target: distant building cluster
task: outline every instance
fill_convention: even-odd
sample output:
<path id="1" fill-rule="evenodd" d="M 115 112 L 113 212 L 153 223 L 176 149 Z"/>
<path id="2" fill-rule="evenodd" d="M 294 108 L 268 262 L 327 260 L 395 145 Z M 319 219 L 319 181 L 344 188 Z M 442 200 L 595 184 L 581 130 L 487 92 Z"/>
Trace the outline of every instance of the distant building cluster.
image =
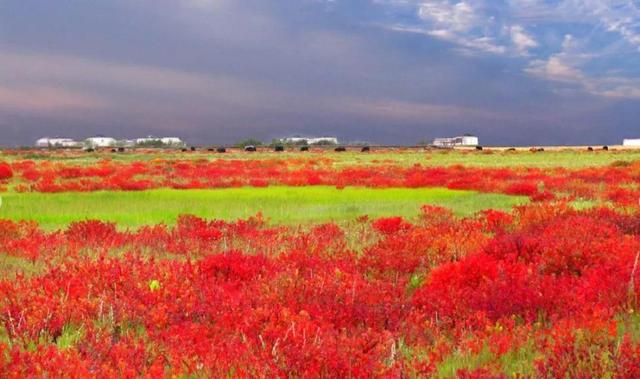
<path id="1" fill-rule="evenodd" d="M 35 145 L 40 148 L 53 147 L 65 148 L 69 148 L 82 147 L 82 142 L 75 141 L 75 140 L 67 138 L 53 138 L 45 137 L 37 140 Z"/>
<path id="2" fill-rule="evenodd" d="M 154 145 L 175 146 L 183 146 L 184 142 L 180 138 L 176 137 L 161 137 L 147 136 L 149 137 L 139 138 L 135 140 L 135 144 L 143 146 L 144 145 Z"/>
<path id="3" fill-rule="evenodd" d="M 637 139 L 624 139 L 623 142 L 623 146 L 632 147 L 640 147 L 640 139 L 636 138 Z"/>
<path id="4" fill-rule="evenodd" d="M 479 146 L 479 140 L 477 136 L 466 134 L 462 136 L 443 138 L 435 138 L 432 143 L 433 146 L 440 147 L 445 147 L 468 146 Z"/>
<path id="5" fill-rule="evenodd" d="M 286 143 L 298 144 L 311 145 L 328 144 L 333 145 L 337 145 L 339 142 L 337 137 L 324 136 L 325 137 L 310 137 L 294 136 L 289 137 L 281 138 L 281 142 Z"/>
<path id="6" fill-rule="evenodd" d="M 37 140 L 35 146 L 39 148 L 94 148 L 139 147 L 184 147 L 185 143 L 178 137 L 157 137 L 151 136 L 134 139 L 116 139 L 111 137 L 99 136 L 94 136 L 81 141 L 68 138 L 52 137 L 44 137 Z"/>
<path id="7" fill-rule="evenodd" d="M 158 148 L 178 148 L 185 149 L 187 146 L 183 140 L 177 137 L 162 137 L 150 136 L 133 139 L 119 139 L 98 135 L 81 140 L 75 140 L 70 138 L 56 137 L 44 137 L 37 140 L 34 145 L 39 148 L 82 148 L 86 149 L 107 148 L 133 148 L 137 147 Z M 429 146 L 439 148 L 472 147 L 482 151 L 477 135 L 465 134 L 461 136 L 434 138 Z M 278 145 L 289 144 L 299 145 L 306 149 L 313 145 L 339 145 L 340 143 L 337 137 L 330 136 L 314 137 L 295 135 L 274 140 Z M 640 138 L 628 138 L 622 140 L 622 146 L 632 148 L 640 148 Z M 369 146 L 367 142 L 350 142 L 350 146 Z M 262 142 L 252 139 L 255 143 L 249 145 L 253 148 Z"/>

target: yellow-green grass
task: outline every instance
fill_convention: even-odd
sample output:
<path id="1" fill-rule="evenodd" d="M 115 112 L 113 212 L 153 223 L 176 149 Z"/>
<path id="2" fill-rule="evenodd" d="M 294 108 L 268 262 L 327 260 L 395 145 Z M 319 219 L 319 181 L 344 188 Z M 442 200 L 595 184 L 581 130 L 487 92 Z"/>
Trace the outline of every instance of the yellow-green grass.
<path id="1" fill-rule="evenodd" d="M 255 153 L 250 153 L 234 150 L 223 154 L 202 150 L 195 152 L 182 152 L 174 150 L 159 150 L 153 153 L 142 153 L 134 151 L 123 153 L 114 153 L 102 151 L 93 153 L 71 152 L 52 152 L 29 153 L 22 155 L 0 155 L 0 160 L 17 160 L 24 159 L 60 161 L 70 164 L 91 165 L 102 159 L 111 159 L 115 161 L 145 161 L 160 158 L 172 160 L 179 159 L 205 159 L 209 160 L 222 159 L 235 159 L 239 160 L 309 158 L 327 157 L 333 160 L 335 167 L 358 165 L 392 164 L 406 167 L 416 164 L 434 167 L 457 165 L 476 167 L 537 167 L 544 168 L 561 167 L 571 169 L 590 167 L 606 166 L 618 161 L 626 161 L 631 162 L 640 160 L 640 150 L 614 150 L 604 151 L 600 150 L 589 152 L 584 149 L 556 149 L 535 153 L 524 150 L 510 151 L 488 148 L 483 151 L 463 150 L 432 150 L 426 151 L 419 149 L 395 150 L 373 150 L 367 153 L 362 153 L 356 148 L 340 153 L 312 148 L 312 152 L 301 152 L 292 150 L 282 153 L 278 153 L 267 150 Z"/>
<path id="2" fill-rule="evenodd" d="M 389 164 L 407 167 L 417 164 L 429 167 L 447 167 L 455 165 L 461 165 L 469 167 L 492 168 L 511 168 L 524 167 L 577 169 L 589 167 L 598 167 L 607 166 L 618 161 L 624 161 L 631 162 L 640 160 L 640 150 L 598 151 L 589 152 L 585 150 L 564 149 L 533 153 L 525 150 L 513 151 L 506 151 L 502 149 L 491 150 L 490 148 L 482 151 L 466 150 L 435 150 L 423 151 L 415 150 L 372 153 L 361 153 L 356 151 L 330 154 L 328 156 L 335 161 L 334 166 L 339 167 L 345 167 L 357 165 L 364 165 Z"/>
<path id="3" fill-rule="evenodd" d="M 435 188 L 410 189 L 406 188 L 378 189 L 351 187 L 340 189 L 324 186 L 303 187 L 276 187 L 256 188 L 252 187 L 200 190 L 182 190 L 164 189 L 136 192 L 103 191 L 87 193 L 5 193 L 0 211 L 0 218 L 15 220 L 35 220 L 47 229 L 61 228 L 73 221 L 92 219 L 116 222 L 122 227 L 137 227 L 143 225 L 162 223 L 173 224 L 179 214 L 191 214 L 210 219 L 234 220 L 249 217 L 261 212 L 273 224 L 295 224 L 331 221 L 350 221 L 362 215 L 373 217 L 390 216 L 403 216 L 409 218 L 417 216 L 421 205 L 430 204 L 451 208 L 458 215 L 469 215 L 484 209 L 508 209 L 514 205 L 524 203 L 527 199 L 522 197 Z"/>

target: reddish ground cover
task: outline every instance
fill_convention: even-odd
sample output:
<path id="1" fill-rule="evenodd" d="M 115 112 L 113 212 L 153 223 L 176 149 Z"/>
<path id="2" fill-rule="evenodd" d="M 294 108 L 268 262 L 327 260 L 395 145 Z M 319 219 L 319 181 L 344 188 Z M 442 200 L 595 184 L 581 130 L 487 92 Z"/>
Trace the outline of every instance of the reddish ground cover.
<path id="1" fill-rule="evenodd" d="M 640 216 L 606 209 L 575 211 L 565 205 L 542 203 L 517 208 L 511 213 L 488 211 L 460 220 L 443 208 L 425 207 L 415 224 L 399 218 L 368 220 L 365 216 L 347 230 L 330 223 L 305 229 L 294 227 L 269 227 L 258 218 L 230 223 L 183 216 L 174 227 L 151 226 L 135 231 L 118 231 L 114 225 L 97 221 L 78 222 L 61 231 L 45 232 L 32 223 L 0 222 L 0 256 L 21 261 L 38 272 L 0 280 L 0 377 L 58 376 L 149 377 L 180 375 L 260 377 L 400 377 L 442 374 L 448 364 L 460 377 L 498 377 L 517 371 L 539 377 L 638 377 L 640 373 L 640 325 L 638 321 Z M 451 365 L 459 355 L 469 358 L 465 364 Z"/>
<path id="2" fill-rule="evenodd" d="M 251 160 L 155 160 L 128 163 L 104 160 L 92 168 L 59 161 L 16 160 L 0 166 L 0 185 L 14 190 L 44 192 L 284 185 L 295 186 L 314 185 L 388 187 L 444 187 L 530 196 L 535 202 L 506 213 L 489 209 L 469 218 L 457 218 L 443 208 L 425 206 L 415 222 L 396 217 L 370 220 L 366 217 L 343 227 L 331 224 L 302 227 L 269 226 L 259 217 L 229 223 L 182 216 L 175 226 L 151 225 L 135 230 L 120 230 L 113 224 L 97 221 L 74 222 L 66 230 L 44 231 L 34 223 L 0 221 L 0 377 L 160 377 L 164 376 L 231 377 L 398 377 L 451 376 L 478 378 L 520 375 L 545 378 L 568 377 L 640 377 L 640 331 L 639 302 L 640 214 L 638 210 L 640 163 L 581 169 L 488 168 L 399 166 L 387 161 L 357 166 L 336 165 L 330 158 L 322 157 Z M 618 206 L 577 211 L 567 204 L 576 199 L 606 201 Z"/>
<path id="3" fill-rule="evenodd" d="M 418 165 L 403 167 L 391 162 L 375 162 L 369 165 L 339 166 L 330 158 L 320 156 L 312 158 L 281 158 L 246 160 L 168 160 L 160 159 L 136 162 L 126 162 L 103 160 L 94 166 L 84 166 L 57 161 L 41 161 L 19 160 L 0 166 L 0 184 L 12 185 L 15 191 L 57 192 L 111 190 L 144 190 L 158 188 L 192 189 L 199 188 L 220 188 L 246 186 L 261 187 L 271 185 L 300 186 L 312 185 L 384 187 L 442 187 L 529 196 L 533 201 L 544 201 L 557 199 L 579 199 L 607 201 L 626 206 L 637 206 L 640 195 L 640 163 L 632 163 L 621 167 L 616 165 L 610 166 L 569 170 L 564 168 L 543 169 L 522 167 L 516 168 L 479 168 L 459 166 L 439 167 L 426 167 Z"/>

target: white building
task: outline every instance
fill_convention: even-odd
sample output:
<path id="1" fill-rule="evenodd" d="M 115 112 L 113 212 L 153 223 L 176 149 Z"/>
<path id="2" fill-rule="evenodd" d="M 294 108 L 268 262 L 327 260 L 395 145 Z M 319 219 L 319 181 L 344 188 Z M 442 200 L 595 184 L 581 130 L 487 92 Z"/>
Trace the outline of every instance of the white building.
<path id="1" fill-rule="evenodd" d="M 86 139 L 85 142 L 86 147 L 94 148 L 107 147 L 113 147 L 117 145 L 117 140 L 113 138 L 109 137 L 99 136 L 94 136 L 96 137 L 91 137 Z"/>
<path id="2" fill-rule="evenodd" d="M 640 139 L 624 139 L 623 142 L 623 146 L 636 147 L 640 147 Z"/>
<path id="3" fill-rule="evenodd" d="M 81 147 L 82 143 L 69 138 L 53 138 L 45 137 L 37 140 L 36 143 L 36 147 L 43 148 L 70 148 Z"/>
<path id="4" fill-rule="evenodd" d="M 478 137 L 470 135 L 465 135 L 461 136 L 446 138 L 435 138 L 432 143 L 434 146 L 441 147 L 469 146 L 479 146 L 479 141 Z"/>
<path id="5" fill-rule="evenodd" d="M 181 146 L 186 144 L 179 138 L 177 137 L 163 137 L 162 139 L 161 137 L 161 142 L 166 145 L 175 146 Z"/>
<path id="6" fill-rule="evenodd" d="M 323 137 L 308 137 L 294 136 L 292 137 L 287 137 L 280 140 L 284 143 L 295 143 L 293 144 L 301 143 L 305 143 L 310 145 L 317 144 L 321 144 L 323 143 L 328 144 L 332 144 L 336 145 L 339 143 L 337 137 L 331 137 L 327 136 Z"/>
<path id="7" fill-rule="evenodd" d="M 139 138 L 135 139 L 135 142 L 137 145 L 141 145 L 155 142 L 159 141 L 159 138 L 152 136 L 146 136 L 148 137 Z"/>

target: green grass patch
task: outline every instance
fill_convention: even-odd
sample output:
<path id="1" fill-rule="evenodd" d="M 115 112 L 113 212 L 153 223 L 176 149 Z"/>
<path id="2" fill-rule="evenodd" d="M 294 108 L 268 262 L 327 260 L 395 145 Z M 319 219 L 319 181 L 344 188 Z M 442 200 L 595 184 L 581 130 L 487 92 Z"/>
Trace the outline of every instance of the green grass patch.
<path id="1" fill-rule="evenodd" d="M 206 218 L 229 220 L 251 217 L 260 211 L 271 222 L 281 224 L 297 224 L 311 222 L 348 221 L 362 215 L 373 217 L 390 216 L 403 216 L 409 218 L 417 216 L 421 205 L 430 204 L 451 208 L 457 215 L 469 215 L 484 209 L 508 209 L 514 205 L 526 202 L 527 198 L 521 197 L 437 188 L 410 189 L 406 188 L 378 189 L 351 187 L 340 189 L 324 186 L 276 187 L 258 188 L 248 187 L 224 189 L 190 190 L 162 189 L 138 192 L 104 191 L 85 193 L 5 193 L 0 211 L 0 218 L 15 220 L 33 220 L 50 229 L 63 227 L 73 221 L 92 219 L 117 222 L 120 226 L 129 227 L 160 223 L 173 224 L 179 214 L 191 214 Z"/>
<path id="2" fill-rule="evenodd" d="M 451 354 L 438 364 L 437 369 L 437 378 L 452 378 L 457 377 L 458 371 L 464 369 L 472 371 L 482 367 L 492 367 L 493 370 L 502 372 L 506 377 L 513 378 L 521 378 L 530 377 L 535 374 L 534 361 L 541 356 L 535 349 L 533 341 L 528 341 L 525 345 L 517 349 L 511 350 L 502 355 L 496 356 L 486 344 L 481 351 L 477 353 L 472 353 L 456 351 Z"/>
<path id="3" fill-rule="evenodd" d="M 63 327 L 61 334 L 55 339 L 55 343 L 57 347 L 61 350 L 73 348 L 84 336 L 84 331 L 82 326 L 77 326 L 70 324 L 68 324 Z"/>
<path id="4" fill-rule="evenodd" d="M 17 273 L 21 273 L 26 276 L 36 275 L 41 273 L 46 269 L 43 263 L 38 261 L 34 262 L 28 260 L 24 258 L 12 256 L 4 253 L 5 252 L 0 252 L 0 280 L 9 279 L 13 279 Z"/>
<path id="5" fill-rule="evenodd" d="M 456 377 L 459 370 L 465 369 L 471 371 L 484 366 L 493 361 L 495 357 L 488 347 L 485 346 L 479 353 L 475 354 L 470 353 L 454 352 L 437 365 L 437 378 L 452 378 Z"/>
<path id="6" fill-rule="evenodd" d="M 408 167 L 417 164 L 428 167 L 446 167 L 454 165 L 461 165 L 469 167 L 494 168 L 503 168 L 524 167 L 580 169 L 579 168 L 608 166 L 617 161 L 624 160 L 630 162 L 640 160 L 640 150 L 601 151 L 591 152 L 579 150 L 551 150 L 540 153 L 534 153 L 527 151 L 508 152 L 503 150 L 493 151 L 489 148 L 483 151 L 445 150 L 422 151 L 416 150 L 404 151 L 363 153 L 351 152 L 326 155 L 335 160 L 335 167 L 375 164 L 386 161 L 392 164 Z"/>

